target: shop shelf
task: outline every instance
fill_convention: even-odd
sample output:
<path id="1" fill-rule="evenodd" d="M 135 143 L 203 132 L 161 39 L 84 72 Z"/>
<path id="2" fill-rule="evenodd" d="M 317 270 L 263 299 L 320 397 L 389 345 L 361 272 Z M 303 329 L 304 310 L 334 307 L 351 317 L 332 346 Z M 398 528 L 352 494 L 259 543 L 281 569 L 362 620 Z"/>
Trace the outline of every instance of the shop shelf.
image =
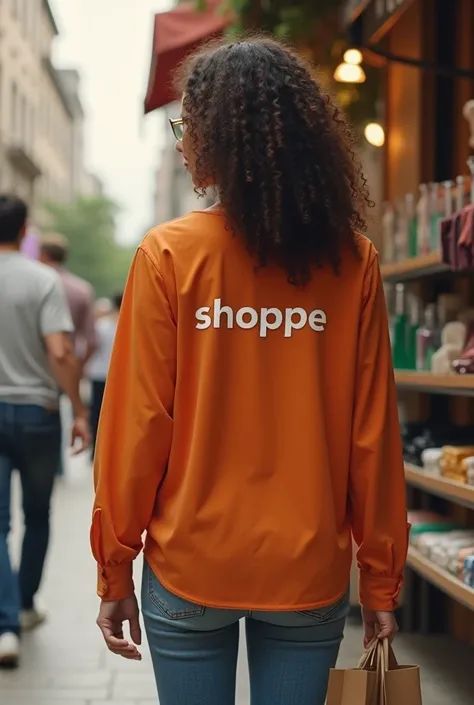
<path id="1" fill-rule="evenodd" d="M 461 396 L 474 396 L 474 374 L 462 375 L 434 375 L 428 372 L 419 372 L 403 370 L 395 370 L 395 377 L 396 383 L 399 388 L 422 392 Z"/>
<path id="2" fill-rule="evenodd" d="M 440 476 L 437 476 L 426 472 L 421 468 L 405 462 L 405 472 L 406 480 L 408 484 L 453 502 L 470 508 L 474 508 L 474 487 Z"/>
<path id="3" fill-rule="evenodd" d="M 407 561 L 407 565 L 425 579 L 458 602 L 463 604 L 474 611 L 474 590 L 455 577 L 424 557 L 414 548 L 410 547 L 408 551 Z"/>
<path id="4" fill-rule="evenodd" d="M 381 265 L 381 273 L 384 281 L 391 282 L 401 282 L 416 279 L 438 273 L 449 272 L 450 268 L 442 262 L 440 253 L 437 251 L 426 255 L 410 258 L 397 262 Z"/>

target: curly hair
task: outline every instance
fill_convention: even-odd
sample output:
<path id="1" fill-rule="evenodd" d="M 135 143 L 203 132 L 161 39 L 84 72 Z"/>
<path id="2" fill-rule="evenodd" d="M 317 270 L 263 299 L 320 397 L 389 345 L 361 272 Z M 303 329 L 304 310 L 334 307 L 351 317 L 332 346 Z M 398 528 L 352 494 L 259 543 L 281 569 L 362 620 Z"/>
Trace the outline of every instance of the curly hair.
<path id="1" fill-rule="evenodd" d="M 372 205 L 363 172 L 354 150 L 354 138 L 339 109 L 324 92 L 306 62 L 286 46 L 272 39 L 258 36 L 230 42 L 211 42 L 184 62 L 179 73 L 178 86 L 183 94 L 184 118 L 196 155 L 197 183 L 214 182 L 232 230 L 244 239 L 248 250 L 256 259 L 260 268 L 272 263 L 284 268 L 291 283 L 301 286 L 309 282 L 313 269 L 329 265 L 339 274 L 342 250 L 349 248 L 357 255 L 356 232 L 366 229 L 365 208 Z"/>

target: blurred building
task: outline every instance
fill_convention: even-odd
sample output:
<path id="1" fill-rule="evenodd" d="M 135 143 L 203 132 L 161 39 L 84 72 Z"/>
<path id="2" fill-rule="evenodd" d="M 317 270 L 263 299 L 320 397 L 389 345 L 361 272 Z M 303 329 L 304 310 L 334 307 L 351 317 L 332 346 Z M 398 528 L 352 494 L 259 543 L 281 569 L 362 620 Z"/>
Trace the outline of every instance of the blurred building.
<path id="1" fill-rule="evenodd" d="M 80 76 L 76 70 L 57 70 L 51 60 L 53 42 L 59 31 L 47 0 L 1 0 L 0 5 L 0 190 L 14 192 L 26 200 L 30 206 L 33 220 L 40 225 L 43 219 L 41 203 L 48 199 L 65 203 L 81 192 L 84 180 L 83 149 L 84 113 L 79 96 Z"/>
<path id="2" fill-rule="evenodd" d="M 55 72 L 58 78 L 61 91 L 68 105 L 71 116 L 72 114 L 70 156 L 70 186 L 71 194 L 74 195 L 81 192 L 84 178 L 84 134 L 85 116 L 83 107 L 80 98 L 80 73 L 75 69 L 60 69 Z"/>

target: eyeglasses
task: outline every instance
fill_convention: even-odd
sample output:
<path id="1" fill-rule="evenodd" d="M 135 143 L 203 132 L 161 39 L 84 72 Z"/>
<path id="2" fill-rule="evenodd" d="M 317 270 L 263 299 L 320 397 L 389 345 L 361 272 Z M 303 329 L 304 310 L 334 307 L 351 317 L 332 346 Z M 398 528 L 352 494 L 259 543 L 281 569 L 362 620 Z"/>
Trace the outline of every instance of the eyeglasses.
<path id="1" fill-rule="evenodd" d="M 182 118 L 177 119 L 168 119 L 175 138 L 180 143 L 183 139 L 184 126 L 184 122 Z"/>

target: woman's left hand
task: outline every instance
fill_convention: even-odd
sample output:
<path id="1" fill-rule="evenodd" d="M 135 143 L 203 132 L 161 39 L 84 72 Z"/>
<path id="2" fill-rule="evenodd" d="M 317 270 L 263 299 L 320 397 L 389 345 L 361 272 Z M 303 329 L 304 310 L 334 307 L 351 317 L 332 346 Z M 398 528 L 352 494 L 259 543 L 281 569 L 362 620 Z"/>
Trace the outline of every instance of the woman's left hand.
<path id="1" fill-rule="evenodd" d="M 112 652 L 125 658 L 133 660 L 141 660 L 141 655 L 137 648 L 141 643 L 141 629 L 139 619 L 139 610 L 137 600 L 135 596 L 116 601 L 108 601 L 102 600 L 97 620 L 97 624 L 101 631 L 108 648 Z M 133 643 L 131 643 L 124 638 L 123 625 L 127 620 L 129 623 L 130 636 Z"/>

